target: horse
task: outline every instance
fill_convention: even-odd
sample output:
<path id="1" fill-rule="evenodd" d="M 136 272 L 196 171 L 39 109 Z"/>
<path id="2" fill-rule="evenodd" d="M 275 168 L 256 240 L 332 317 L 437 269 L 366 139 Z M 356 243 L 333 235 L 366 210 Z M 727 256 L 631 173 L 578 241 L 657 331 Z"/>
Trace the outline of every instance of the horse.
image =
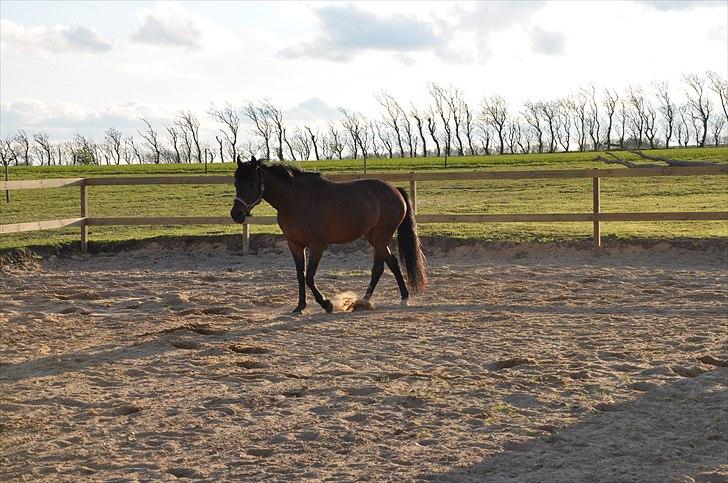
<path id="1" fill-rule="evenodd" d="M 230 215 L 234 222 L 243 224 L 254 207 L 263 201 L 268 202 L 277 212 L 277 221 L 286 239 L 295 263 L 299 292 L 298 304 L 292 313 L 301 313 L 306 307 L 306 285 L 311 290 L 317 303 L 329 313 L 333 311 L 333 304 L 316 288 L 315 275 L 322 255 L 330 244 L 348 243 L 363 237 L 373 246 L 371 279 L 363 300 L 368 303 L 386 266 L 394 273 L 400 292 L 402 305 L 407 305 L 411 290 L 415 294 L 422 293 L 427 288 L 426 261 L 422 251 L 411 201 L 406 191 L 377 179 L 363 179 L 350 182 L 337 182 L 329 180 L 317 173 L 304 171 L 295 167 L 278 163 L 265 164 L 253 156 L 245 163 L 238 157 L 234 180 L 236 193 Z M 396 230 L 399 255 L 407 277 L 408 289 L 397 259 L 390 251 L 389 244 Z"/>

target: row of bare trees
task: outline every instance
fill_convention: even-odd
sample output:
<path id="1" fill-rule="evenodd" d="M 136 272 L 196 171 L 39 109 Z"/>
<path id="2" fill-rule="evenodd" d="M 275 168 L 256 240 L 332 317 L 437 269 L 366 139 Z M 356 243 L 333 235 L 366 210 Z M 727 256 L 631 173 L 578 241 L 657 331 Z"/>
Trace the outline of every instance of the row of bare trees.
<path id="1" fill-rule="evenodd" d="M 206 114 L 219 126 L 213 142 L 201 138 L 199 118 L 190 111 L 181 111 L 169 124 L 158 130 L 146 119 L 140 119 L 141 127 L 136 133 L 126 135 L 114 127 L 108 129 L 100 141 L 77 134 L 69 141 L 52 143 L 47 133 L 20 131 L 0 143 L 0 156 L 4 164 L 108 164 L 222 162 L 234 160 L 238 154 L 282 160 L 332 159 L 378 157 L 455 156 L 500 153 L 521 153 L 667 147 L 718 145 L 725 140 L 723 132 L 728 120 L 728 82 L 716 73 L 709 72 L 704 75 L 691 74 L 683 76 L 680 99 L 674 97 L 669 85 L 664 82 L 654 82 L 647 91 L 642 87 L 631 87 L 621 92 L 589 86 L 572 95 L 552 100 L 527 100 L 519 109 L 511 106 L 505 98 L 495 95 L 486 97 L 477 105 L 468 103 L 459 89 L 433 83 L 428 85 L 429 105 L 405 104 L 383 90 L 374 96 L 381 109 L 378 115 L 370 117 L 341 107 L 341 119 L 321 125 L 292 126 L 286 122 L 284 111 L 269 100 L 245 103 L 241 108 L 228 103 L 220 107 L 211 105 Z"/>

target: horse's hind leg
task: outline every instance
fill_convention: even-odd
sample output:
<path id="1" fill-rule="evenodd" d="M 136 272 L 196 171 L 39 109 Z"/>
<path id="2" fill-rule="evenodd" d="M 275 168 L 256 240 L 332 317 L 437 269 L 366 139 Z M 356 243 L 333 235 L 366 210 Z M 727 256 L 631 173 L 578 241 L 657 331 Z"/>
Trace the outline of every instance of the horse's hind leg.
<path id="1" fill-rule="evenodd" d="M 288 243 L 295 262 L 299 292 L 299 299 L 297 307 L 294 309 L 293 313 L 301 313 L 306 306 L 306 291 L 304 270 L 305 262 L 305 256 L 304 247 L 289 241 Z"/>
<path id="2" fill-rule="evenodd" d="M 315 276 L 324 248 L 322 247 L 308 247 L 309 252 L 309 256 L 305 280 L 306 280 L 306 284 L 311 290 L 317 302 L 329 313 L 333 311 L 333 304 L 322 295 L 315 285 Z"/>
<path id="3" fill-rule="evenodd" d="M 372 269 L 371 274 L 371 280 L 364 297 L 363 298 L 366 302 L 370 299 L 381 276 L 383 272 L 384 262 L 384 257 L 375 249 L 374 260 Z"/>
<path id="4" fill-rule="evenodd" d="M 393 273 L 395 277 L 400 291 L 402 301 L 405 305 L 409 297 L 409 293 L 407 288 L 402 274 L 400 268 L 397 258 L 392 254 L 388 247 L 386 248 L 387 254 L 384 260 L 389 268 Z"/>

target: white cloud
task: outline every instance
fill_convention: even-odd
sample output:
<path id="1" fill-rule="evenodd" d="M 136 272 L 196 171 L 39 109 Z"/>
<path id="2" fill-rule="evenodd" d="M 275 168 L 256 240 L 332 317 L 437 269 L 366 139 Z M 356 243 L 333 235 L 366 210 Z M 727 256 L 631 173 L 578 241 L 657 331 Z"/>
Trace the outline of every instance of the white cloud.
<path id="1" fill-rule="evenodd" d="M 202 51 L 227 52 L 235 50 L 239 45 L 239 40 L 236 34 L 221 26 L 216 24 L 203 15 L 192 12 L 175 3 L 160 2 L 152 9 L 144 8 L 137 11 L 140 24 L 130 35 L 131 41 L 136 43 L 161 47 L 181 47 L 189 51 Z"/>
<path id="2" fill-rule="evenodd" d="M 0 117 L 2 117 L 2 136 L 6 137 L 20 129 L 26 129 L 32 132 L 48 131 L 54 139 L 67 139 L 75 132 L 94 137 L 101 137 L 106 129 L 112 126 L 131 133 L 142 126 L 139 118 L 143 117 L 148 119 L 154 124 L 170 119 L 173 114 L 157 107 L 133 101 L 107 105 L 96 108 L 89 107 L 73 102 L 45 103 L 39 100 L 23 98 L 13 102 L 0 103 Z"/>
<path id="3" fill-rule="evenodd" d="M 338 119 L 341 115 L 337 108 L 329 104 L 317 97 L 312 97 L 286 110 L 286 118 L 294 122 L 321 124 Z"/>
<path id="4" fill-rule="evenodd" d="M 27 51 L 54 54 L 70 52 L 75 53 L 87 53 L 91 54 L 107 52 L 113 49 L 113 42 L 93 29 L 83 25 L 64 25 L 25 27 L 3 18 L 0 22 L 0 37 L 3 47 L 7 46 Z"/>
<path id="5" fill-rule="evenodd" d="M 193 71 L 181 71 L 163 63 L 148 61 L 140 61 L 136 62 L 129 62 L 118 64 L 118 71 L 136 80 L 143 78 L 152 81 L 158 81 L 165 82 L 172 78 L 208 83 L 215 81 L 210 75 L 201 72 Z"/>
<path id="6" fill-rule="evenodd" d="M 318 58 L 341 62 L 347 61 L 360 53 L 370 51 L 383 51 L 401 53 L 438 49 L 444 46 L 446 40 L 435 33 L 433 26 L 409 15 L 397 14 L 382 16 L 350 4 L 321 7 L 314 11 L 320 28 L 312 39 L 300 43 L 284 51 L 285 55 L 292 58 L 299 57 Z"/>
<path id="7" fill-rule="evenodd" d="M 548 31 L 537 26 L 533 28 L 531 35 L 531 47 L 534 52 L 546 55 L 562 55 L 565 51 L 565 37 L 563 33 L 554 31 Z"/>
<path id="8" fill-rule="evenodd" d="M 701 7 L 704 6 L 713 6 L 723 4 L 725 3 L 718 0 L 643 0 L 637 0 L 638 3 L 648 7 L 663 11 L 683 11 Z"/>

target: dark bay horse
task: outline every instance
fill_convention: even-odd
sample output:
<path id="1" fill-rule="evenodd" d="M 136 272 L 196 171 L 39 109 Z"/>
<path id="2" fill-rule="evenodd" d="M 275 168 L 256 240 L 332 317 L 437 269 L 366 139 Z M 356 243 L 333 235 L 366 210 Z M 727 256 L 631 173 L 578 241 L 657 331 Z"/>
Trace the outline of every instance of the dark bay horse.
<path id="1" fill-rule="evenodd" d="M 322 255 L 329 244 L 347 243 L 363 237 L 374 247 L 374 259 L 370 283 L 363 300 L 370 299 L 383 272 L 385 262 L 397 280 L 403 304 L 406 304 L 409 294 L 396 257 L 390 252 L 388 245 L 396 230 L 399 255 L 405 269 L 410 289 L 416 294 L 425 290 L 427 283 L 424 257 L 422 253 L 412 206 L 407 192 L 380 180 L 366 179 L 349 182 L 333 182 L 316 173 L 305 172 L 293 167 L 280 164 L 264 164 L 254 158 L 244 163 L 238 157 L 235 178 L 236 195 L 230 216 L 236 223 L 243 223 L 254 207 L 264 199 L 277 210 L 278 223 L 286 238 L 295 263 L 299 288 L 299 302 L 293 313 L 301 312 L 306 306 L 306 285 L 310 288 L 317 302 L 329 313 L 334 309 L 331 301 L 325 298 L 315 285 L 315 274 Z"/>

